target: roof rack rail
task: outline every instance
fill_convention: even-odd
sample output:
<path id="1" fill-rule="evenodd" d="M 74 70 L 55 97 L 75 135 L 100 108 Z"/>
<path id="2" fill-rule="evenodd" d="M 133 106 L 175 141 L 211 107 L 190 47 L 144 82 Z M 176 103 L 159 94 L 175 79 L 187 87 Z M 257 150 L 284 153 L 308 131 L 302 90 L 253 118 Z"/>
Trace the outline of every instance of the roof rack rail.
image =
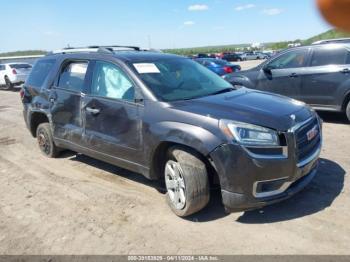
<path id="1" fill-rule="evenodd" d="M 131 46 L 117 45 L 105 46 L 91 45 L 93 46 L 88 46 L 88 48 L 113 48 L 111 49 L 116 48 L 124 48 L 133 49 L 137 51 L 139 51 L 142 49 L 139 47 L 135 46 Z"/>
<path id="2" fill-rule="evenodd" d="M 112 53 L 119 50 L 117 49 L 123 49 L 119 51 L 125 51 L 125 49 L 132 49 L 136 51 L 142 51 L 140 47 L 132 46 L 113 45 L 109 46 L 105 46 L 91 45 L 93 46 L 81 47 L 67 47 L 62 49 L 51 51 L 53 52 L 48 53 L 49 55 L 52 54 L 63 54 L 70 53 L 87 52 L 91 52 L 108 53 Z"/>

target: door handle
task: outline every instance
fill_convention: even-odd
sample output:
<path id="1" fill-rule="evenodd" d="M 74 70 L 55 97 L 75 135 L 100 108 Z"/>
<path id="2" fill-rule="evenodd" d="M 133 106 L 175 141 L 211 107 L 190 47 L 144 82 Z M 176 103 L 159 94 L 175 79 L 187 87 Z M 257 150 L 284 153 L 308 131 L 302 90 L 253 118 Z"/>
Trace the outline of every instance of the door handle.
<path id="1" fill-rule="evenodd" d="M 350 69 L 348 68 L 346 68 L 342 70 L 339 72 L 346 74 L 350 73 Z"/>
<path id="2" fill-rule="evenodd" d="M 100 109 L 93 108 L 89 107 L 86 107 L 86 111 L 94 115 L 96 115 L 100 113 Z"/>
<path id="3" fill-rule="evenodd" d="M 291 78 L 295 78 L 299 76 L 295 73 L 293 73 L 288 76 Z"/>

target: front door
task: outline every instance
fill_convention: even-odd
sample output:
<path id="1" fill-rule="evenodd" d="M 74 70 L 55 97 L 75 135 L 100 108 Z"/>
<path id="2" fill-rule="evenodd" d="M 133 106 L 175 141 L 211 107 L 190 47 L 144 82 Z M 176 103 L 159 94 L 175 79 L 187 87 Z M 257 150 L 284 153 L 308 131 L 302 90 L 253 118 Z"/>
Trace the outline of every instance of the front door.
<path id="1" fill-rule="evenodd" d="M 303 48 L 290 51 L 281 55 L 270 62 L 261 69 L 258 78 L 257 85 L 257 89 L 279 94 L 293 98 L 298 98 L 300 90 L 301 82 L 301 77 L 304 73 L 308 57 L 309 50 L 307 48 Z"/>
<path id="2" fill-rule="evenodd" d="M 104 154 L 108 157 L 114 158 L 118 160 L 123 160 L 139 162 L 138 158 L 141 148 L 141 121 L 139 115 L 139 107 L 143 105 L 135 103 L 134 99 L 135 85 L 125 72 L 118 66 L 110 62 L 96 61 L 93 72 L 91 83 L 90 92 L 85 96 L 83 106 L 82 105 L 85 122 L 84 136 L 90 149 Z"/>

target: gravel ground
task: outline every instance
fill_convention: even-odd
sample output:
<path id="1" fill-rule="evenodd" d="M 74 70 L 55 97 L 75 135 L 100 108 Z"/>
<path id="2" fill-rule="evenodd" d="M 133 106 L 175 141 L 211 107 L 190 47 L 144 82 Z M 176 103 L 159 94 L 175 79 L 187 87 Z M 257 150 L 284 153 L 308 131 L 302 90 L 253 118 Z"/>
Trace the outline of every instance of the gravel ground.
<path id="1" fill-rule="evenodd" d="M 41 155 L 36 143 L 25 127 L 22 115 L 22 108 L 18 92 L 0 91 L 0 254 L 350 254 L 350 229 L 349 180 L 348 176 L 350 169 L 350 126 L 342 115 L 329 113 L 321 115 L 324 120 L 324 147 L 322 152 L 319 172 L 311 184 L 296 196 L 286 201 L 255 211 L 225 214 L 218 191 L 213 191 L 209 205 L 201 212 L 186 219 L 177 218 L 167 206 L 164 195 L 158 191 L 157 184 L 149 181 L 139 175 L 118 168 L 79 154 L 66 153 L 57 159 L 48 159 Z"/>

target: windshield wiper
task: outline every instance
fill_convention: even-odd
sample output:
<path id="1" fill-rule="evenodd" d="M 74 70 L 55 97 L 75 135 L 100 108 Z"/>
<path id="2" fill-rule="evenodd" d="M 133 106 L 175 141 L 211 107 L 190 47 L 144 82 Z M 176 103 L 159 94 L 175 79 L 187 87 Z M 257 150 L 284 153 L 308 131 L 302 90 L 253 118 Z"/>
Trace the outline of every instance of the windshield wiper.
<path id="1" fill-rule="evenodd" d="M 226 93 L 236 90 L 235 88 L 231 87 L 227 88 L 225 88 L 216 92 L 210 94 L 208 94 L 212 96 L 213 95 L 217 95 L 219 94 Z"/>
<path id="2" fill-rule="evenodd" d="M 202 95 L 193 97 L 184 98 L 180 99 L 185 101 L 187 100 L 191 100 L 200 98 L 208 96 L 212 96 L 215 95 L 229 92 L 237 90 L 237 89 L 233 87 L 228 87 L 230 88 L 225 88 L 216 92 L 209 94 Z"/>

